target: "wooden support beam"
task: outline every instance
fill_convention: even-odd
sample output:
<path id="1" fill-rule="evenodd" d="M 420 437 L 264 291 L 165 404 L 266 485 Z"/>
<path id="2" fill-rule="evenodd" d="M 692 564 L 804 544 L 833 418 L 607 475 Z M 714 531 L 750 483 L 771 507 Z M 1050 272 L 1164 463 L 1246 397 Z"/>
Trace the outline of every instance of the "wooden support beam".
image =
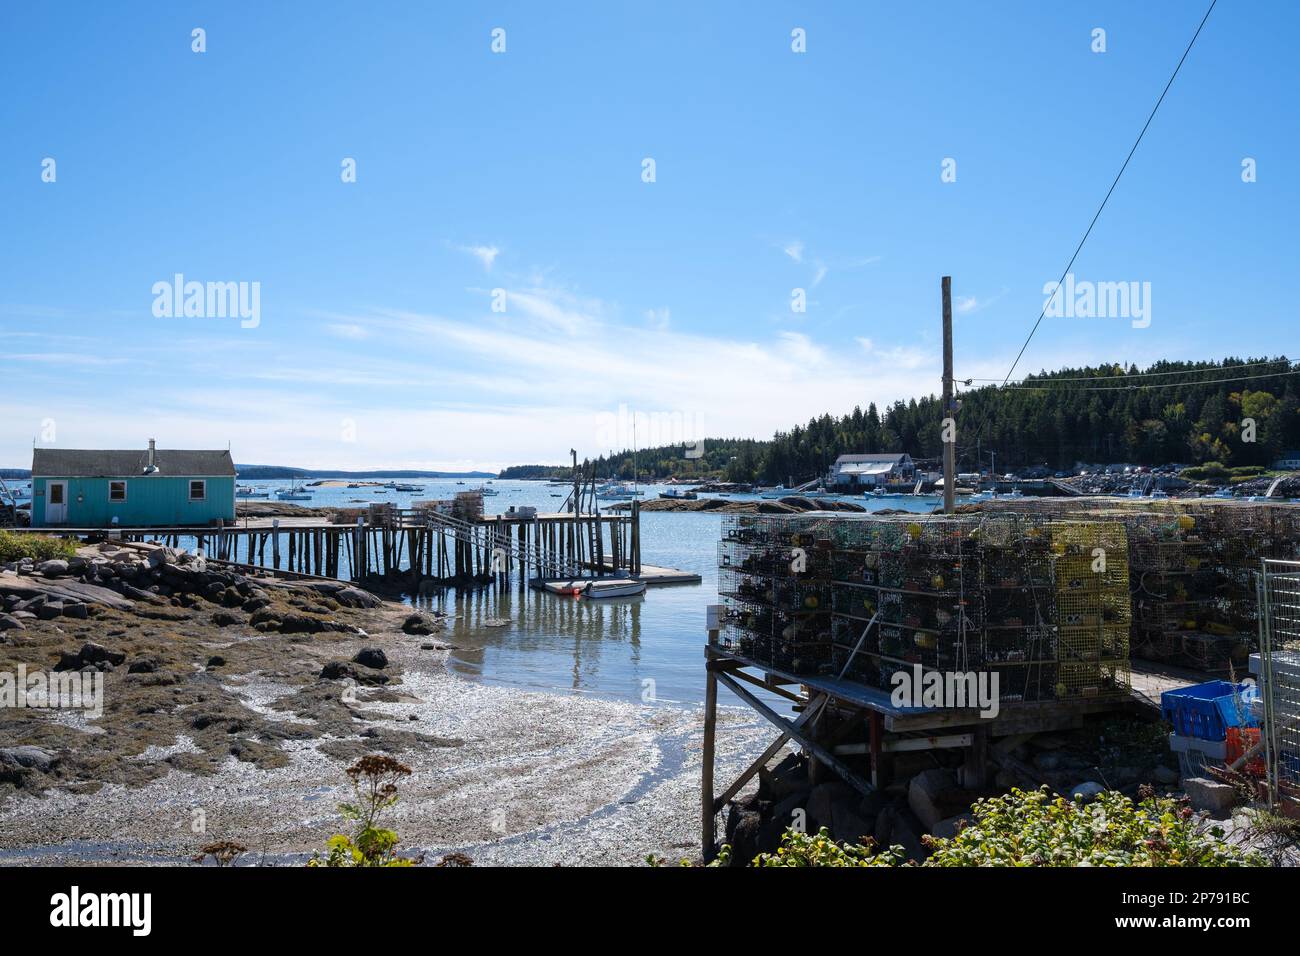
<path id="1" fill-rule="evenodd" d="M 865 796 L 874 792 L 875 788 L 869 783 L 861 779 L 858 774 L 818 742 L 802 727 L 796 727 L 794 721 L 783 718 L 747 690 L 729 674 L 715 671 L 717 680 L 721 682 L 764 718 L 804 746 L 812 756 L 834 770 L 846 782 Z"/>

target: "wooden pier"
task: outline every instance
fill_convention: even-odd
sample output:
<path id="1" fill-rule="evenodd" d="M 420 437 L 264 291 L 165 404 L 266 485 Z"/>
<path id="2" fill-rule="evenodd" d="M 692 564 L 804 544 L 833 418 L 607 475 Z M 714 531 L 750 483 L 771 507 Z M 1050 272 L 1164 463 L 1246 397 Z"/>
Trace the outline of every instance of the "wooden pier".
<path id="1" fill-rule="evenodd" d="M 628 514 L 592 513 L 510 513 L 466 519 L 429 508 L 400 509 L 380 502 L 350 524 L 327 522 L 318 517 L 248 517 L 231 526 L 84 528 L 57 526 L 27 529 L 52 534 L 102 535 L 125 541 L 154 541 L 178 547 L 190 544 L 212 558 L 257 568 L 373 582 L 376 578 L 411 587 L 458 586 L 554 580 L 612 576 L 644 579 L 649 584 L 699 582 L 699 575 L 642 565 L 638 506 Z"/>

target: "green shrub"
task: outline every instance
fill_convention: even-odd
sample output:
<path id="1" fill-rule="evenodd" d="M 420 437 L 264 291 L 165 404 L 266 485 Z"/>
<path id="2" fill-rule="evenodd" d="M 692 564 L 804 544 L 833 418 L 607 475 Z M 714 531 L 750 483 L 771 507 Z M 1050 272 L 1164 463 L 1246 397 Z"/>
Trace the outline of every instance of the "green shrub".
<path id="1" fill-rule="evenodd" d="M 398 834 L 379 825 L 379 816 L 398 801 L 396 781 L 412 772 L 409 768 L 388 756 L 370 755 L 360 759 L 346 771 L 356 796 L 355 802 L 340 804 L 338 808 L 345 818 L 357 823 L 353 834 L 337 834 L 329 839 L 326 856 L 315 853 L 306 865 L 310 867 L 406 867 L 416 865 L 420 860 L 396 856 Z"/>
<path id="2" fill-rule="evenodd" d="M 0 563 L 6 563 L 27 558 L 37 561 L 43 561 L 57 558 L 68 559 L 75 556 L 78 542 L 75 538 L 62 538 L 38 534 L 0 530 Z"/>
<path id="3" fill-rule="evenodd" d="M 972 808 L 976 819 L 952 838 L 924 838 L 931 852 L 922 867 L 1005 866 L 1180 866 L 1215 867 L 1265 865 L 1260 855 L 1225 844 L 1222 827 L 1202 827 L 1192 811 L 1169 799 L 1149 796 L 1136 803 L 1117 791 L 1106 791 L 1089 803 L 1053 795 L 1045 787 L 1035 791 L 1012 790 L 1009 794 L 977 801 Z M 908 865 L 901 846 L 880 850 L 869 840 L 865 845 L 837 844 L 824 828 L 814 836 L 788 829 L 776 854 L 758 854 L 751 866 L 822 866 L 855 867 Z"/>
<path id="4" fill-rule="evenodd" d="M 1190 481 L 1224 481 L 1229 477 L 1230 471 L 1222 462 L 1212 461 L 1198 466 L 1186 468 L 1180 473 L 1180 477 Z"/>

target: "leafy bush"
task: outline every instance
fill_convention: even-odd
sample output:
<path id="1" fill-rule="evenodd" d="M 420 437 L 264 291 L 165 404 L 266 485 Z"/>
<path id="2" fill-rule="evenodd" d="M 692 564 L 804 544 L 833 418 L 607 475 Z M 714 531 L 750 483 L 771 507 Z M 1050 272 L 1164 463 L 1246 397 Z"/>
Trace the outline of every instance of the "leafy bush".
<path id="1" fill-rule="evenodd" d="M 346 771 L 355 792 L 355 802 L 340 804 L 338 808 L 344 818 L 356 822 L 354 834 L 337 834 L 329 839 L 327 854 L 323 857 L 317 852 L 308 862 L 308 867 L 404 867 L 416 865 L 422 860 L 396 856 L 398 834 L 379 825 L 380 815 L 398 801 L 397 780 L 411 773 L 410 768 L 387 756 L 370 755 L 360 759 Z"/>
<path id="2" fill-rule="evenodd" d="M 1245 853 L 1223 842 L 1222 827 L 1202 828 L 1192 810 L 1169 799 L 1149 795 L 1138 803 L 1115 791 L 1105 791 L 1089 804 L 1049 793 L 1046 787 L 1030 792 L 1015 790 L 1004 796 L 977 801 L 973 808 L 976 820 L 951 839 L 931 840 L 932 854 L 924 861 L 926 866 L 1234 866 L 1263 864 L 1255 854 Z"/>
<path id="3" fill-rule="evenodd" d="M 976 820 L 951 838 L 924 838 L 931 851 L 922 867 L 1003 866 L 1186 866 L 1209 867 L 1264 865 L 1260 855 L 1225 844 L 1221 827 L 1202 828 L 1192 811 L 1169 799 L 1148 795 L 1138 803 L 1115 791 L 1106 791 L 1090 804 L 1051 794 L 1046 787 L 1030 792 L 1013 790 L 1007 795 L 979 800 L 972 807 Z M 821 866 L 856 867 L 909 865 L 901 847 L 879 850 L 870 839 L 865 845 L 837 844 L 824 827 L 815 836 L 788 829 L 776 854 L 758 854 L 751 866 Z"/>
<path id="4" fill-rule="evenodd" d="M 1185 469 L 1180 473 L 1180 477 L 1192 481 L 1225 481 L 1231 474 L 1222 462 L 1211 461 L 1199 466 L 1190 467 Z"/>
<path id="5" fill-rule="evenodd" d="M 68 559 L 75 556 L 78 543 L 76 539 L 62 538 L 38 534 L 0 530 L 0 563 L 6 563 L 27 558 L 37 561 L 43 561 L 57 558 Z"/>

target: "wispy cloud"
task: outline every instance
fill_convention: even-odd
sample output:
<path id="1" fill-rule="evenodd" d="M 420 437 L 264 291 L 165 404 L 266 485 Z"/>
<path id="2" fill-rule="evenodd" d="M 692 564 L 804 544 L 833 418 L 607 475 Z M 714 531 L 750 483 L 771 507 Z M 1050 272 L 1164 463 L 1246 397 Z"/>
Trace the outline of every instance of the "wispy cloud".
<path id="1" fill-rule="evenodd" d="M 654 329 L 661 331 L 667 330 L 670 326 L 671 322 L 671 313 L 669 308 L 666 307 L 658 309 L 650 309 L 645 311 L 644 315 L 649 326 Z"/>
<path id="2" fill-rule="evenodd" d="M 486 271 L 490 271 L 496 259 L 500 253 L 500 249 L 494 245 L 472 244 L 474 245 L 457 245 L 459 250 L 472 256 L 478 260 Z"/>
<path id="3" fill-rule="evenodd" d="M 781 250 L 796 263 L 803 263 L 804 244 L 802 240 L 795 239 L 783 245 Z"/>
<path id="4" fill-rule="evenodd" d="M 369 330 L 356 323 L 331 323 L 326 326 L 326 332 L 338 338 L 356 341 L 365 339 L 369 337 Z"/>

